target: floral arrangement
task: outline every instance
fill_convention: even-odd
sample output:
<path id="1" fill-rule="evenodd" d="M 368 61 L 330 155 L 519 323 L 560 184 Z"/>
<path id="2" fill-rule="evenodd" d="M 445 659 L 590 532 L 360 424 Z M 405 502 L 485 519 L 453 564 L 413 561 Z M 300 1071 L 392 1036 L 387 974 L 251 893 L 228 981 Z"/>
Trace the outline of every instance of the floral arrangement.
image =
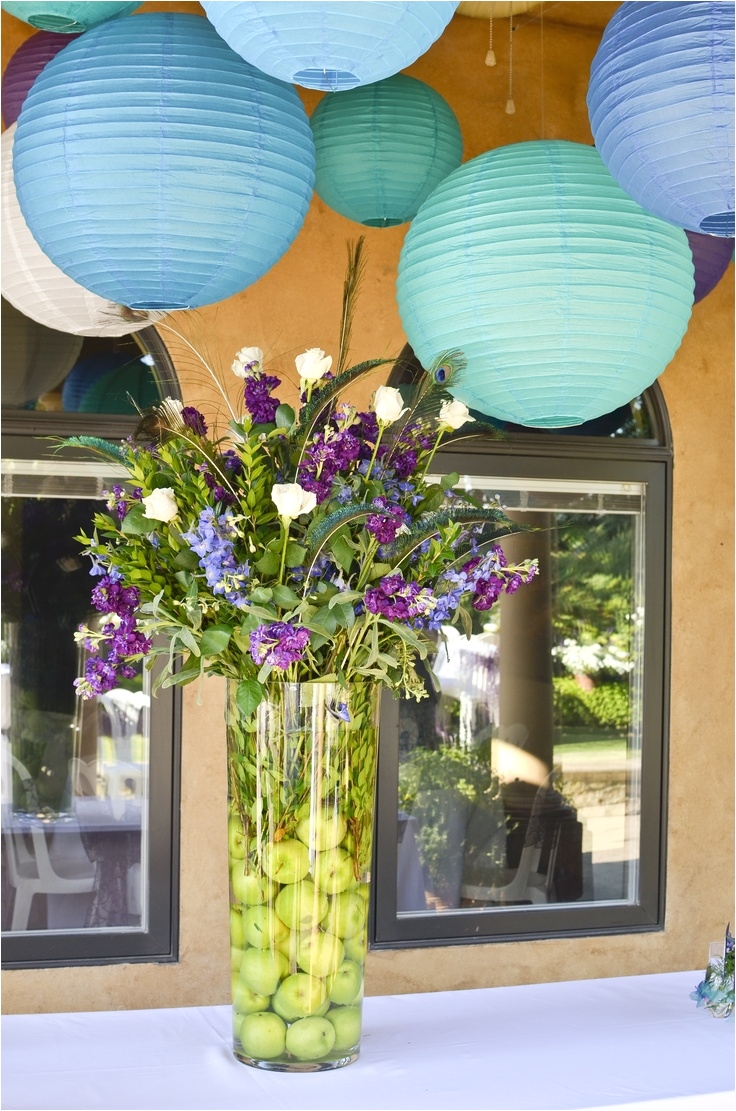
<path id="1" fill-rule="evenodd" d="M 723 954 L 710 952 L 711 954 L 704 978 L 690 995 L 691 999 L 696 1002 L 698 1007 L 705 1007 L 713 1017 L 729 1017 L 734 1011 L 735 1000 L 734 987 L 734 973 L 735 965 L 734 938 L 730 931 L 730 923 L 726 929 Z M 714 943 L 711 949 L 718 946 Z"/>
<path id="2" fill-rule="evenodd" d="M 464 365 L 457 351 L 439 358 L 408 400 L 395 388 L 379 385 L 367 410 L 360 412 L 341 397 L 346 388 L 390 359 L 346 366 L 352 305 L 362 266 L 360 243 L 349 251 L 338 364 L 334 375 L 331 357 L 315 347 L 296 357 L 301 403 L 298 412 L 278 399 L 279 378 L 267 371 L 261 349 L 247 346 L 236 354 L 231 371 L 242 382 L 240 410 L 231 405 L 228 390 L 205 361 L 231 413 L 226 434 L 210 434 L 204 415 L 196 408 L 168 398 L 143 418 L 141 435 L 119 446 L 88 437 L 73 437 L 65 444 L 93 448 L 127 467 L 129 483 L 111 488 L 105 512 L 96 513 L 93 534 L 80 536 L 97 580 L 91 599 L 100 616 L 76 634 L 89 652 L 84 675 L 75 684 L 84 699 L 104 692 L 134 673 L 137 660 L 165 655 L 160 685 L 186 684 L 209 672 L 238 680 L 238 704 L 246 714 L 257 707 L 269 682 L 320 680 L 346 686 L 357 679 L 372 680 L 417 699 L 427 693 L 414 664 L 435 649 L 444 624 L 461 623 L 469 633 L 473 610 L 488 610 L 503 592 L 512 593 L 537 574 L 536 560 L 509 565 L 497 540 L 522 527 L 510 521 L 497 503 L 481 507 L 455 488 L 459 475 L 430 479 L 432 460 L 442 440 L 466 434 L 474 418 L 448 391 Z"/>

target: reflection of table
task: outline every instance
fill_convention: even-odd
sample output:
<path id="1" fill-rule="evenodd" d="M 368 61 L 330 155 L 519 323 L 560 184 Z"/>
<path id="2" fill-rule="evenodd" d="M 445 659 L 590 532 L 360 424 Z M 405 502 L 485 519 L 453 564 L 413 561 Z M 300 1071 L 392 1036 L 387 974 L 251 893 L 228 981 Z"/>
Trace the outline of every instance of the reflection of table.
<path id="1" fill-rule="evenodd" d="M 3 1107 L 8 1111 L 33 1108 L 60 1109 L 175 1109 L 295 1109 L 299 1111 L 341 1109 L 446 1109 L 504 1111 L 511 1109 L 590 1109 L 612 1104 L 633 1109 L 645 1100 L 652 1111 L 733 1107 L 733 1024 L 713 1019 L 687 997 L 703 973 L 696 972 L 490 989 L 366 998 L 363 1049 L 357 1063 L 333 1072 L 308 1075 L 269 1074 L 237 1063 L 230 1053 L 230 1009 L 226 1006 L 125 1012 L 7 1016 L 3 1018 Z"/>

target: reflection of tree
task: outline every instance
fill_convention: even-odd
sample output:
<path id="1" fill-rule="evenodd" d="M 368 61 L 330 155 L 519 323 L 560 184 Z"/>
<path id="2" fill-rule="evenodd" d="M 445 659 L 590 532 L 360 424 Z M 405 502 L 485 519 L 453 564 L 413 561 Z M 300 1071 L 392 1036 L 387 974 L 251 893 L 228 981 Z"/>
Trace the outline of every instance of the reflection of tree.
<path id="1" fill-rule="evenodd" d="M 553 624 L 556 642 L 560 643 L 566 638 L 583 643 L 612 641 L 625 650 L 629 649 L 631 617 L 633 604 L 632 589 L 632 520 L 628 514 L 585 515 L 564 513 L 557 516 L 556 542 L 552 550 Z"/>

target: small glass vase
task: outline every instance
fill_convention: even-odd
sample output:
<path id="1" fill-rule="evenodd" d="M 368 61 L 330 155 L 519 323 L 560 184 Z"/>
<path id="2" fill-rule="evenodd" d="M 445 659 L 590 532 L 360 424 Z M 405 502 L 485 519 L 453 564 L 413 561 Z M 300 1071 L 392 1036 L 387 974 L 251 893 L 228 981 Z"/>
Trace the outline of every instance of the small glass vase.
<path id="1" fill-rule="evenodd" d="M 242 1062 L 263 1069 L 300 1072 L 332 1069 L 354 1062 L 360 1050 L 364 967 L 367 948 L 368 903 L 376 773 L 378 686 L 358 683 L 346 689 L 330 683 L 286 683 L 270 687 L 267 697 L 250 716 L 242 714 L 237 705 L 237 682 L 229 681 L 226 718 L 228 743 L 229 809 L 230 913 L 234 1054 Z"/>

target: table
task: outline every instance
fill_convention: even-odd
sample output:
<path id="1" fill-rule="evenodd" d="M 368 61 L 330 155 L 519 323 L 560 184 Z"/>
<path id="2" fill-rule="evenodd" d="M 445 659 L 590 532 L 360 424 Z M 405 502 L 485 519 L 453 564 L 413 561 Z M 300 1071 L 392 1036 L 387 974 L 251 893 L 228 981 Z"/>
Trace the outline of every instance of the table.
<path id="1" fill-rule="evenodd" d="M 714 1019 L 687 997 L 703 973 L 691 972 L 489 989 L 376 997 L 365 999 L 363 1048 L 357 1063 L 332 1072 L 299 1075 L 265 1072 L 240 1064 L 230 1054 L 230 1008 L 225 1006 L 141 1011 L 5 1016 L 2 1021 L 4 1110 L 129 1111 L 220 1111 L 224 1109 L 319 1111 L 377 1111 L 381 1109 L 485 1111 L 546 1111 L 617 1107 L 703 1111 L 733 1107 L 734 1022 Z"/>

